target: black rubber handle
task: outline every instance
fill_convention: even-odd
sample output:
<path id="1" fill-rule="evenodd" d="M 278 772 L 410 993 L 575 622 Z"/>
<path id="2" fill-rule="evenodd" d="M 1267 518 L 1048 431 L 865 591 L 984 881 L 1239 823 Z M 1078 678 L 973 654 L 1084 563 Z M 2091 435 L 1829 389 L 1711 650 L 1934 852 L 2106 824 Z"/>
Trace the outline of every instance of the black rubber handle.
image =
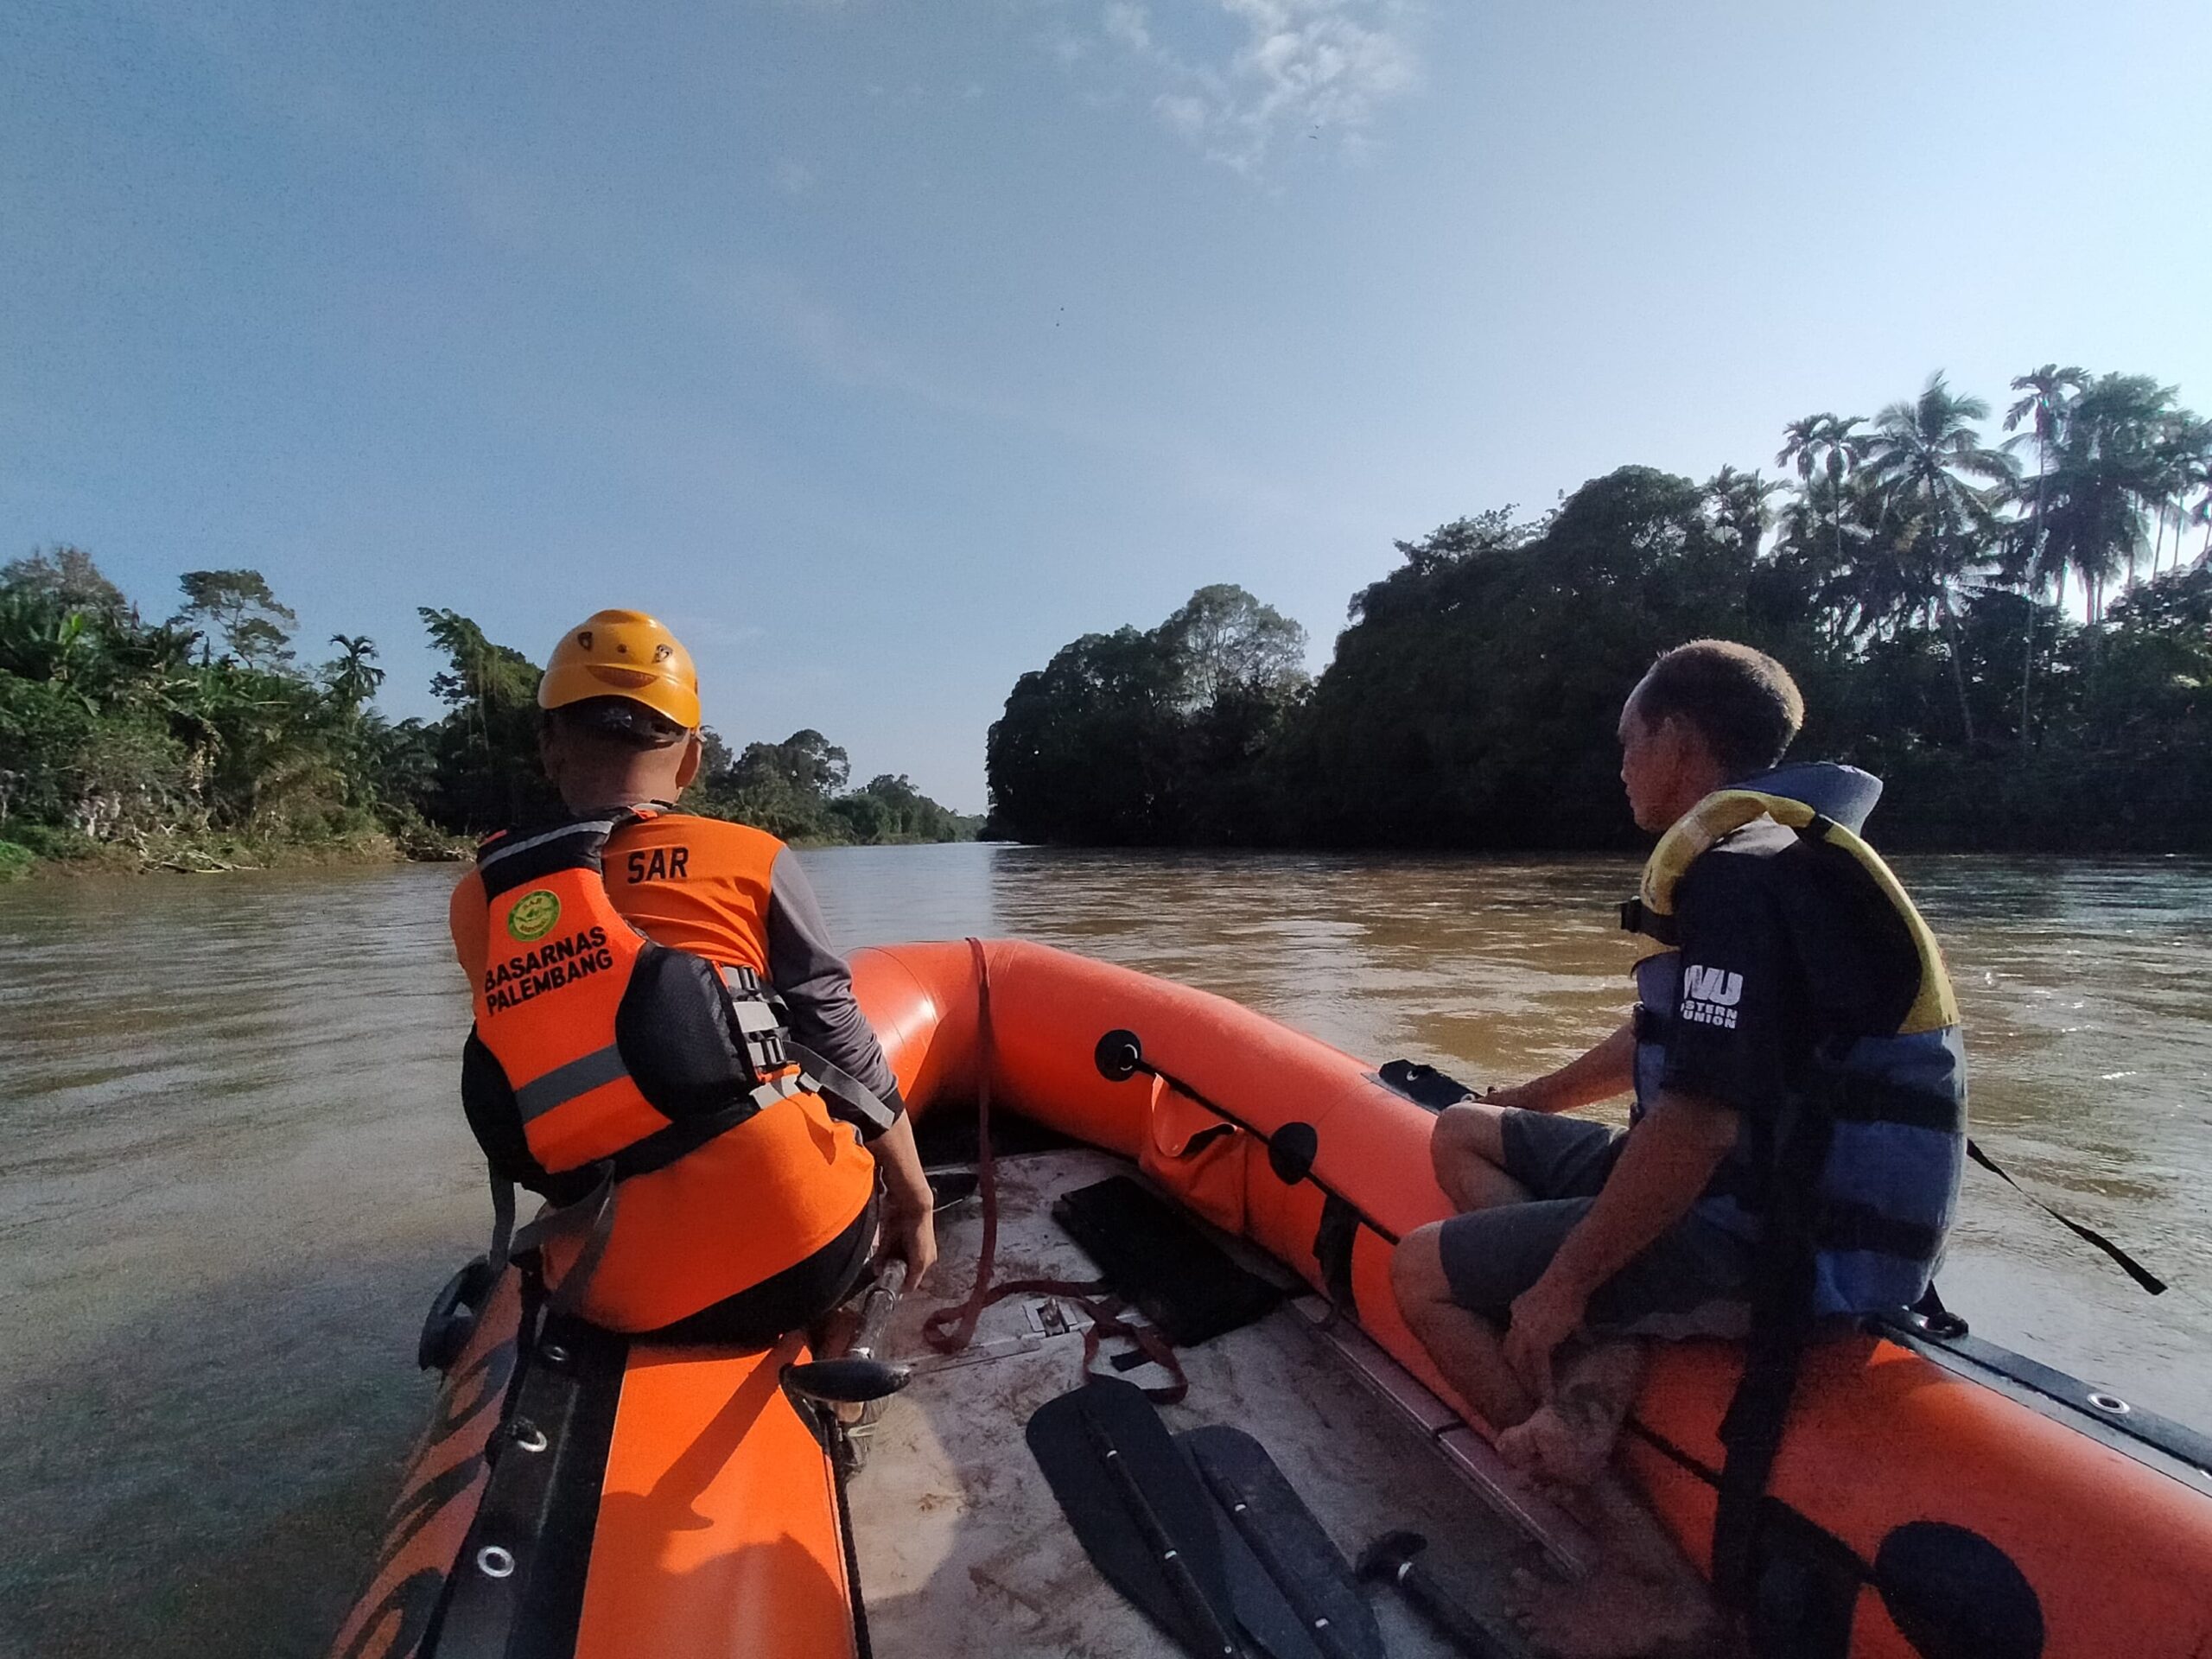
<path id="1" fill-rule="evenodd" d="M 1514 1659 L 1513 1652 L 1473 1613 L 1439 1581 L 1423 1563 L 1413 1560 L 1400 1569 L 1394 1580 L 1406 1598 L 1452 1644 L 1472 1659 Z"/>

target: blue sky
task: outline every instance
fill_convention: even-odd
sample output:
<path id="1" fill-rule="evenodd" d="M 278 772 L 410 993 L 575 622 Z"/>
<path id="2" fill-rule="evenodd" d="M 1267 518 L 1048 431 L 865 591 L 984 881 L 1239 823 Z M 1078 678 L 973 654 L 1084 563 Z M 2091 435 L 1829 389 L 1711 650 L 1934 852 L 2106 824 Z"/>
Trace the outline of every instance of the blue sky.
<path id="1" fill-rule="evenodd" d="M 2049 359 L 2154 373 L 2212 404 L 2212 238 L 2202 124 L 2212 7 L 2170 4 L 1448 4 L 1385 0 L 843 0 L 340 5 L 309 0 L 14 0 L 0 10 L 0 554 L 75 542 L 150 610 L 167 611 L 183 569 L 253 565 L 300 611 L 303 638 L 367 631 L 385 652 L 388 713 L 432 712 L 416 605 L 454 607 L 533 656 L 590 609 L 633 604 L 671 620 L 702 661 L 709 720 L 737 743 L 813 725 L 850 749 L 856 776 L 899 770 L 952 805 L 982 806 L 982 737 L 1015 677 L 1081 632 L 1157 621 L 1202 582 L 1237 581 L 1305 623 L 1324 662 L 1351 593 L 1393 565 L 1392 540 L 1506 501 L 1536 508 L 1617 464 L 1769 466 L 1784 421 L 1819 409 L 1870 414 L 1938 369 L 1995 400 L 2011 376 Z"/>

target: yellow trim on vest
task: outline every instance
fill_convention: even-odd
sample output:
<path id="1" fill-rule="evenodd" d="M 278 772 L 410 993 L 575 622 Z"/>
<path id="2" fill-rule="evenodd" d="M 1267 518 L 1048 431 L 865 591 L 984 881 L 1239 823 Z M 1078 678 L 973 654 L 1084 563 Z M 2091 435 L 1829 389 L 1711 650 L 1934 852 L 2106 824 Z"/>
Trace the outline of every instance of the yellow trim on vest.
<path id="1" fill-rule="evenodd" d="M 1640 900 L 1647 913 L 1669 917 L 1675 889 L 1693 862 L 1719 841 L 1764 817 L 1792 830 L 1803 830 L 1818 816 L 1810 805 L 1791 798 L 1745 789 L 1726 789 L 1709 795 L 1664 834 L 1646 863 L 1640 885 Z M 1885 862 L 1864 840 L 1841 824 L 1828 820 L 1822 839 L 1848 853 L 1860 864 L 1906 924 L 1919 956 L 1920 992 L 1898 1029 L 1900 1035 L 1937 1030 L 1959 1023 L 1959 1013 L 1937 941 Z"/>

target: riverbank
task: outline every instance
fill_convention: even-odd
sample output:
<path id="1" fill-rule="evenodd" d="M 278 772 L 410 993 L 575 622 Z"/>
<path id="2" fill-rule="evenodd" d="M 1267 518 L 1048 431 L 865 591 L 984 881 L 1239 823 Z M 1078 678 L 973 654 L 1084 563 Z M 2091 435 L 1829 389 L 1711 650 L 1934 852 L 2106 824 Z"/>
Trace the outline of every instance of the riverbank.
<path id="1" fill-rule="evenodd" d="M 152 834 L 106 842 L 43 826 L 25 826 L 22 840 L 0 834 L 0 882 L 24 880 L 162 874 L 201 874 L 458 861 L 470 856 L 474 842 L 423 826 L 404 832 L 357 831 L 310 840 L 240 833 Z"/>
<path id="2" fill-rule="evenodd" d="M 0 833 L 0 883 L 21 880 L 149 874 L 195 874 L 462 861 L 473 857 L 477 843 L 474 837 L 449 835 L 425 823 L 401 831 L 356 831 L 309 840 L 245 834 L 147 835 L 108 842 L 41 825 L 10 826 L 16 834 Z M 938 843 L 934 836 L 899 836 L 868 842 L 801 836 L 788 843 L 799 851 L 814 851 L 861 846 L 914 846 Z"/>

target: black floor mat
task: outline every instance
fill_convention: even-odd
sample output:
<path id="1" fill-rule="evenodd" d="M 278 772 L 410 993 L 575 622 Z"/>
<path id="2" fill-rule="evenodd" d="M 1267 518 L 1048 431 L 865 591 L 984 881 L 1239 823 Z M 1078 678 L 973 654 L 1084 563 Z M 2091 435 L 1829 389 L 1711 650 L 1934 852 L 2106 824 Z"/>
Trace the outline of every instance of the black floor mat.
<path id="1" fill-rule="evenodd" d="M 1107 1282 L 1136 1306 L 1175 1346 L 1193 1346 L 1258 1319 L 1281 1302 L 1283 1291 L 1241 1267 L 1192 1221 L 1167 1201 L 1123 1175 L 1064 1194 L 1053 1205 L 1053 1217 L 1096 1262 Z"/>

